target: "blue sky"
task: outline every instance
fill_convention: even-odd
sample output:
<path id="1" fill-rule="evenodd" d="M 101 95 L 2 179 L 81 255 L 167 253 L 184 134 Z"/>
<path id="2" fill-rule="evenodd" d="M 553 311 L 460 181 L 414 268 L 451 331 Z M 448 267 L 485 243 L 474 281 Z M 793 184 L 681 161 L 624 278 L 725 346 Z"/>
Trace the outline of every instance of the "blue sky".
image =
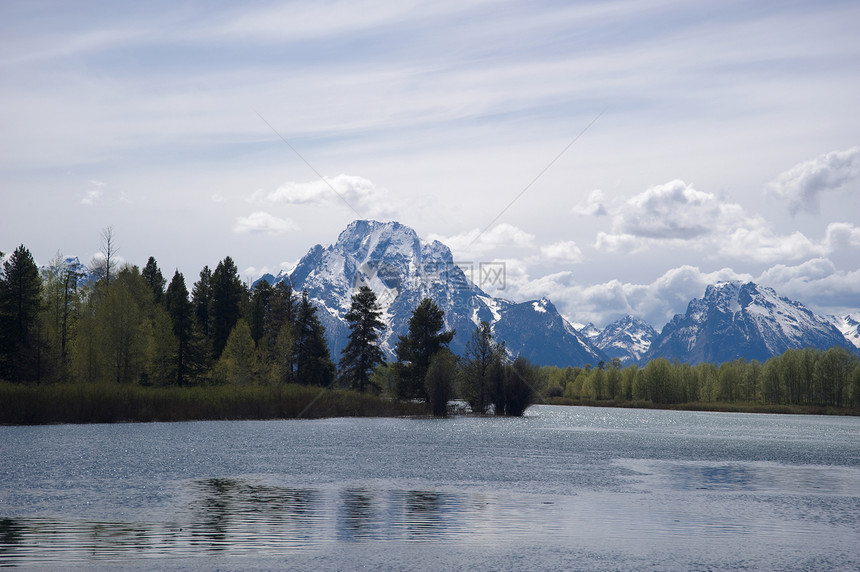
<path id="1" fill-rule="evenodd" d="M 548 295 L 569 319 L 602 325 L 629 312 L 660 326 L 712 281 L 753 278 L 826 314 L 860 310 L 860 113 L 860 6 L 855 2 L 660 2 L 189 2 L 0 2 L 0 250 L 9 252 L 22 242 L 44 263 L 60 251 L 87 261 L 98 251 L 100 230 L 111 225 L 123 259 L 142 266 L 153 255 L 168 276 L 178 268 L 192 284 L 201 268 L 230 254 L 248 279 L 291 266 L 315 243 L 328 244 L 354 218 L 395 219 L 449 245 L 462 262 L 505 261 L 506 289 L 493 292 L 518 301 Z M 580 137 L 499 218 L 499 214 L 581 133 Z M 320 172 L 351 204 L 347 206 L 313 172 Z M 304 156 L 312 170 L 272 131 L 267 122 Z"/>

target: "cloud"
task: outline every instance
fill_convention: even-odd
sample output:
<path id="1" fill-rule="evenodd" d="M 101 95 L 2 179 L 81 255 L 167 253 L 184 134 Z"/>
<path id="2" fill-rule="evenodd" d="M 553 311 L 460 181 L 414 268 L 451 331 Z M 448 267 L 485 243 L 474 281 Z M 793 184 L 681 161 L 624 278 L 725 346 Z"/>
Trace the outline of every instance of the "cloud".
<path id="1" fill-rule="evenodd" d="M 674 180 L 662 185 L 653 186 L 628 200 L 614 213 L 611 232 L 597 232 L 594 244 L 595 249 L 608 252 L 637 253 L 653 246 L 668 246 L 683 247 L 702 252 L 709 257 L 728 257 L 745 261 L 772 262 L 824 256 L 838 248 L 852 248 L 860 245 L 860 230 L 849 223 L 830 223 L 822 239 L 813 239 L 798 231 L 780 235 L 763 216 L 749 214 L 737 203 L 722 201 L 712 193 L 701 192 L 681 180 Z"/>
<path id="2" fill-rule="evenodd" d="M 562 241 L 541 247 L 541 255 L 552 260 L 572 262 L 581 262 L 583 258 L 581 249 L 576 245 L 575 241 Z"/>
<path id="3" fill-rule="evenodd" d="M 299 228 L 292 220 L 276 217 L 266 212 L 258 211 L 244 217 L 238 217 L 234 226 L 233 231 L 237 233 L 251 233 L 255 234 L 264 233 L 271 235 L 277 235 L 282 234 L 291 230 L 298 230 Z"/>
<path id="4" fill-rule="evenodd" d="M 513 225 L 506 223 L 499 223 L 485 232 L 478 228 L 447 237 L 435 234 L 428 235 L 428 240 L 438 240 L 449 247 L 457 257 L 462 259 L 485 254 L 499 248 L 529 248 L 534 246 L 534 240 L 535 236 Z"/>
<path id="5" fill-rule="evenodd" d="M 741 206 L 734 203 L 722 202 L 713 194 L 696 190 L 692 185 L 677 179 L 661 185 L 655 185 L 629 199 L 614 212 L 611 232 L 598 232 L 594 245 L 597 249 L 612 252 L 637 252 L 653 244 L 688 244 L 700 248 L 713 238 L 729 235 L 736 230 L 750 227 L 757 228 L 763 226 L 763 220 L 746 216 Z M 713 244 L 707 247 L 712 250 Z"/>
<path id="6" fill-rule="evenodd" d="M 817 214 L 819 210 L 820 196 L 825 193 L 847 190 L 860 191 L 860 146 L 855 146 L 846 150 L 830 152 L 801 163 L 782 173 L 772 182 L 767 185 L 766 191 L 777 198 L 787 201 L 788 208 L 794 214 L 802 210 Z"/>
<path id="7" fill-rule="evenodd" d="M 395 216 L 396 212 L 386 190 L 378 187 L 371 180 L 358 176 L 342 174 L 332 178 L 326 177 L 322 180 L 301 183 L 287 182 L 264 197 L 272 203 L 283 203 L 295 205 L 316 205 L 328 208 L 336 207 L 352 209 L 360 218 L 379 218 L 387 220 Z M 251 197 L 252 202 L 260 199 L 261 194 L 258 190 Z"/>
<path id="8" fill-rule="evenodd" d="M 616 219 L 615 226 L 623 233 L 646 238 L 665 239 L 687 239 L 699 237 L 710 232 L 714 223 L 724 217 L 724 209 L 733 210 L 736 205 L 721 205 L 714 195 L 696 190 L 690 185 L 678 179 L 662 185 L 655 185 L 629 200 Z"/>
<path id="9" fill-rule="evenodd" d="M 855 248 L 860 247 L 860 228 L 854 226 L 848 223 L 839 222 L 829 223 L 826 231 L 824 242 L 827 246 L 828 251 L 832 252 L 838 249 Z"/>
<path id="10" fill-rule="evenodd" d="M 102 195 L 102 191 L 99 189 L 94 189 L 86 192 L 85 196 L 81 199 L 80 203 L 84 205 L 92 205 L 101 199 Z"/>
<path id="11" fill-rule="evenodd" d="M 860 270 L 839 270 L 832 261 L 826 258 L 815 258 L 793 266 L 778 264 L 766 270 L 755 281 L 771 287 L 778 293 L 808 305 L 821 314 L 837 314 L 849 311 L 856 311 L 860 306 Z"/>
<path id="12" fill-rule="evenodd" d="M 608 212 L 605 206 L 605 193 L 598 189 L 594 189 L 589 195 L 585 203 L 574 206 L 571 210 L 572 214 L 583 216 L 607 216 Z"/>
<path id="13" fill-rule="evenodd" d="M 506 260 L 506 288 L 503 296 L 516 301 L 523 301 L 548 296 L 569 320 L 584 323 L 591 322 L 603 326 L 625 315 L 630 314 L 646 320 L 658 330 L 676 314 L 685 312 L 690 299 L 702 297 L 707 285 L 728 280 L 752 280 L 752 275 L 737 272 L 730 268 L 723 268 L 705 273 L 696 266 L 685 265 L 670 269 L 650 283 L 623 282 L 615 279 L 601 283 L 584 285 L 577 282 L 574 273 L 567 271 L 554 273 L 535 278 L 530 277 L 524 261 Z"/>

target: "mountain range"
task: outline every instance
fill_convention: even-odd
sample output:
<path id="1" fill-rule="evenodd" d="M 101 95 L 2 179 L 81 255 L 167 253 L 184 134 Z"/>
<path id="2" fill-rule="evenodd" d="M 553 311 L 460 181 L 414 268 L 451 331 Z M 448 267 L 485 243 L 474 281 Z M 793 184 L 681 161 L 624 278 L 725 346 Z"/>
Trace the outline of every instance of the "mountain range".
<path id="1" fill-rule="evenodd" d="M 444 312 L 445 328 L 457 330 L 450 348 L 460 355 L 479 322 L 488 321 L 497 340 L 503 341 L 510 357 L 521 355 L 540 365 L 573 366 L 595 365 L 617 358 L 624 364 L 643 363 L 658 356 L 690 363 L 708 362 L 719 363 L 739 358 L 763 360 L 792 348 L 809 347 L 824 349 L 837 345 L 859 351 L 858 314 L 828 319 L 818 316 L 798 302 L 779 296 L 772 289 L 751 283 L 729 282 L 708 286 L 703 298 L 691 300 L 685 314 L 678 314 L 659 332 L 638 317 L 626 316 L 600 330 L 592 324 L 583 325 L 569 322 L 547 297 L 519 303 L 487 294 L 454 263 L 450 249 L 439 241 L 428 242 L 420 238 L 413 229 L 399 223 L 358 220 L 350 223 L 331 246 L 313 246 L 292 271 L 260 278 L 271 283 L 289 279 L 297 292 L 306 290 L 326 328 L 332 355 L 338 359 L 350 333 L 343 317 L 350 307 L 352 293 L 362 285 L 369 285 L 377 295 L 387 327 L 382 340 L 382 348 L 391 358 L 399 336 L 406 333 L 413 309 L 423 297 L 431 297 Z"/>
<path id="2" fill-rule="evenodd" d="M 509 357 L 522 355 L 538 365 L 573 366 L 597 365 L 619 359 L 623 365 L 640 364 L 659 357 L 695 364 L 702 362 L 721 363 L 739 358 L 764 360 L 792 348 L 812 347 L 816 348 L 845 347 L 860 355 L 860 312 L 839 316 L 820 317 L 802 304 L 777 295 L 772 289 L 749 282 L 728 282 L 707 286 L 703 297 L 691 300 L 685 313 L 675 315 L 659 332 L 638 317 L 626 316 L 602 328 L 568 321 L 548 298 L 516 302 L 487 294 L 455 264 L 450 249 L 439 241 L 423 241 L 414 230 L 400 223 L 357 220 L 348 225 L 331 246 L 314 245 L 291 272 L 264 275 L 258 280 L 274 284 L 288 279 L 297 293 L 306 290 L 326 330 L 332 356 L 337 362 L 350 332 L 344 317 L 350 306 L 352 294 L 365 284 L 375 291 L 387 327 L 382 338 L 382 349 L 391 360 L 399 337 L 405 334 L 414 308 L 424 297 L 431 297 L 444 312 L 445 328 L 457 332 L 449 347 L 460 355 L 480 321 L 489 322 L 496 340 L 504 342 Z M 86 267 L 76 258 L 67 258 L 61 266 L 82 273 L 82 284 L 89 280 Z"/>

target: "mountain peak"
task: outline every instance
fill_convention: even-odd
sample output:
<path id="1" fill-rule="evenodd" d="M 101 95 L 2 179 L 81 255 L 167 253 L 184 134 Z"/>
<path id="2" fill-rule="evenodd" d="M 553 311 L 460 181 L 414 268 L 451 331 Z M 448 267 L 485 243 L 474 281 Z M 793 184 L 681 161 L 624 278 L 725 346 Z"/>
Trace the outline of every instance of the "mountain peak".
<path id="1" fill-rule="evenodd" d="M 849 347 L 845 337 L 828 321 L 816 315 L 802 304 L 779 296 L 773 289 L 750 282 L 733 281 L 707 286 L 704 298 L 691 300 L 685 315 L 677 315 L 666 325 L 649 350 L 647 358 L 663 357 L 669 359 L 677 358 L 692 363 L 706 362 L 719 363 L 740 358 L 764 360 L 792 348 L 813 347 L 824 349 L 834 346 Z"/>
<path id="2" fill-rule="evenodd" d="M 344 317 L 350 306 L 352 294 L 361 286 L 368 286 L 375 292 L 387 327 L 383 335 L 382 348 L 391 357 L 399 336 L 406 333 L 413 310 L 423 298 L 432 298 L 444 313 L 445 329 L 457 331 L 450 348 L 460 354 L 475 328 L 481 321 L 487 321 L 512 355 L 523 355 L 540 364 L 579 365 L 597 362 L 606 357 L 585 339 L 580 339 L 548 298 L 520 304 L 489 296 L 467 278 L 461 269 L 454 265 L 451 250 L 439 241 L 423 241 L 413 229 L 398 222 L 382 222 L 371 220 L 357 220 L 350 223 L 339 235 L 336 242 L 328 247 L 316 246 L 300 261 L 291 275 L 292 283 L 297 290 L 306 289 L 311 300 L 321 309 L 320 316 L 328 334 L 330 346 L 336 356 L 345 345 L 349 332 Z"/>

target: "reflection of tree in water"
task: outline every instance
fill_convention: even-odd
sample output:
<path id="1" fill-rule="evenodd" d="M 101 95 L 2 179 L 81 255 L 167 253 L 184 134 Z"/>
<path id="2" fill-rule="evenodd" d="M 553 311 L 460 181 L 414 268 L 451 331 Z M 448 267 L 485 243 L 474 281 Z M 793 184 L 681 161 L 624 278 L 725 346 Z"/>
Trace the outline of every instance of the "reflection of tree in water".
<path id="1" fill-rule="evenodd" d="M 374 517 L 374 504 L 376 500 L 371 493 L 363 489 L 346 489 L 341 494 L 341 512 L 337 528 L 339 538 L 348 541 L 367 539 L 375 537 L 374 533 L 379 526 L 379 522 Z"/>
<path id="2" fill-rule="evenodd" d="M 463 507 L 456 496 L 440 492 L 420 491 L 413 490 L 404 493 L 403 502 L 405 521 L 404 520 L 405 530 L 410 538 L 418 538 L 423 539 L 446 537 L 455 527 L 456 518 L 450 518 Z"/>
<path id="3" fill-rule="evenodd" d="M 208 479 L 194 484 L 203 496 L 192 504 L 193 523 L 192 536 L 204 539 L 212 550 L 223 550 L 237 543 L 250 546 L 265 539 L 299 541 L 311 538 L 314 521 L 314 492 L 308 489 L 280 487 L 252 483 L 239 479 Z"/>
<path id="4" fill-rule="evenodd" d="M 25 531 L 25 526 L 16 520 L 5 518 L 0 518 L 0 555 L 14 551 L 16 545 L 22 542 Z"/>

